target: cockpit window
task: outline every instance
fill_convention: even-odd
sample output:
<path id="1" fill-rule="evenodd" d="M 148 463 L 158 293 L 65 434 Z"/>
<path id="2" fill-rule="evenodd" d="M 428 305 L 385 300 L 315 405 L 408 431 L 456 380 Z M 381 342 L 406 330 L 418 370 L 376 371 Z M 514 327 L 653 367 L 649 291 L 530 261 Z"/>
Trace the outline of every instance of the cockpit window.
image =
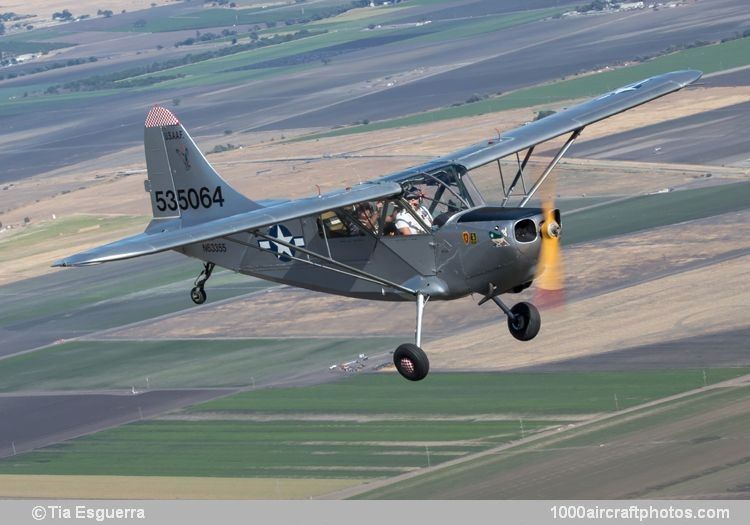
<path id="1" fill-rule="evenodd" d="M 319 215 L 317 220 L 319 236 L 329 238 L 353 237 L 366 235 L 377 236 L 428 234 L 441 227 L 456 213 L 474 206 L 474 200 L 464 181 L 459 167 L 450 165 L 422 172 L 398 180 L 405 192 L 398 198 L 362 202 L 355 205 L 328 211 Z"/>
<path id="2" fill-rule="evenodd" d="M 361 202 L 355 205 L 328 211 L 321 214 L 318 218 L 318 228 L 320 236 L 329 238 L 362 236 L 367 235 L 378 235 L 381 229 L 378 202 Z"/>
<path id="3" fill-rule="evenodd" d="M 431 215 L 433 228 L 438 228 L 445 224 L 452 215 L 459 211 L 467 209 L 473 206 L 473 202 L 454 166 L 447 166 L 428 172 L 415 175 L 401 182 L 407 193 L 412 190 L 420 192 L 423 200 L 422 204 Z"/>

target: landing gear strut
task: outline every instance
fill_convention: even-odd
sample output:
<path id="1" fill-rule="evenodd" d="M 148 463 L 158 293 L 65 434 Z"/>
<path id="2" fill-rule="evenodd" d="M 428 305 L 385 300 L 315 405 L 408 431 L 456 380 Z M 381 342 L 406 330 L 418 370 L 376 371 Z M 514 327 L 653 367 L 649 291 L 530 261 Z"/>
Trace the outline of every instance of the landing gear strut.
<path id="1" fill-rule="evenodd" d="M 541 325 L 541 318 L 539 312 L 535 306 L 527 302 L 522 302 L 518 303 L 509 309 L 496 295 L 491 298 L 503 311 L 507 317 L 508 328 L 512 336 L 521 341 L 527 341 L 533 339 L 539 332 Z"/>
<path id="2" fill-rule="evenodd" d="M 203 304 L 206 300 L 207 296 L 203 286 L 210 277 L 215 265 L 214 263 L 208 262 L 204 264 L 204 268 L 194 282 L 194 289 L 193 287 L 190 294 L 192 301 L 196 304 Z"/>
<path id="3" fill-rule="evenodd" d="M 415 344 L 406 343 L 399 346 L 393 354 L 394 364 L 399 374 L 406 379 L 412 381 L 418 381 L 425 378 L 429 370 L 429 361 L 424 351 L 420 348 L 421 342 L 422 320 L 426 300 L 424 295 L 417 293 L 417 316 L 416 321 Z"/>

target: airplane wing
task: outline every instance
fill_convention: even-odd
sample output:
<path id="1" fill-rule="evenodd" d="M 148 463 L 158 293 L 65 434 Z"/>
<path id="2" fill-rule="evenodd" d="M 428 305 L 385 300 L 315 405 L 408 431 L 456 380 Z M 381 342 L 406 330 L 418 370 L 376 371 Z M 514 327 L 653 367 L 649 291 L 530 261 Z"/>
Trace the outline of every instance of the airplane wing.
<path id="1" fill-rule="evenodd" d="M 459 164 L 470 170 L 576 130 L 580 130 L 584 127 L 678 90 L 696 81 L 702 76 L 702 72 L 694 70 L 672 72 L 656 76 L 628 85 L 534 122 L 506 132 L 493 139 L 478 143 L 445 156 L 439 160 Z"/>
<path id="2" fill-rule="evenodd" d="M 83 266 L 131 258 L 165 251 L 194 243 L 247 231 L 298 218 L 317 214 L 332 209 L 356 204 L 363 201 L 376 200 L 398 195 L 402 192 L 402 187 L 396 182 L 368 182 L 353 187 L 347 190 L 341 190 L 324 195 L 291 201 L 185 227 L 180 227 L 178 222 L 169 222 L 175 229 L 166 228 L 160 231 L 151 227 L 144 233 L 133 236 L 58 260 L 52 265 L 58 267 Z"/>

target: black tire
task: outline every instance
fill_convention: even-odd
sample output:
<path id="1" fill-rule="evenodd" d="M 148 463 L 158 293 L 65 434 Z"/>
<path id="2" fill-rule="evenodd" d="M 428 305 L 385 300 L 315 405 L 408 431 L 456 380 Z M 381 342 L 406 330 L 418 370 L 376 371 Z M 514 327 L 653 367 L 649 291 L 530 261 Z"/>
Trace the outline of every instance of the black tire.
<path id="1" fill-rule="evenodd" d="M 428 374 L 429 368 L 429 361 L 424 351 L 416 345 L 407 343 L 399 346 L 393 354 L 394 364 L 398 372 L 406 379 L 412 381 L 420 381 Z"/>
<path id="2" fill-rule="evenodd" d="M 193 302 L 198 305 L 203 304 L 206 300 L 207 296 L 204 289 L 198 287 L 194 287 L 191 291 L 190 295 Z"/>
<path id="3" fill-rule="evenodd" d="M 541 318 L 539 312 L 535 306 L 526 302 L 519 302 L 511 308 L 511 312 L 514 314 L 515 318 L 508 318 L 508 327 L 512 336 L 518 340 L 523 341 L 534 339 L 539 332 L 541 325 Z"/>

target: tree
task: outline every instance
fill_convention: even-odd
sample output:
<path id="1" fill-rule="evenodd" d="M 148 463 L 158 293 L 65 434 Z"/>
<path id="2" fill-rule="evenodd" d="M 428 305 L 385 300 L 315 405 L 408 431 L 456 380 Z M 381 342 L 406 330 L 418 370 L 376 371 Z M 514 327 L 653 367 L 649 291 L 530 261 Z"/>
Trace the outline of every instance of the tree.
<path id="1" fill-rule="evenodd" d="M 72 13 L 67 9 L 65 9 L 61 12 L 55 12 L 52 17 L 54 21 L 55 20 L 68 21 L 72 19 L 73 17 Z"/>

